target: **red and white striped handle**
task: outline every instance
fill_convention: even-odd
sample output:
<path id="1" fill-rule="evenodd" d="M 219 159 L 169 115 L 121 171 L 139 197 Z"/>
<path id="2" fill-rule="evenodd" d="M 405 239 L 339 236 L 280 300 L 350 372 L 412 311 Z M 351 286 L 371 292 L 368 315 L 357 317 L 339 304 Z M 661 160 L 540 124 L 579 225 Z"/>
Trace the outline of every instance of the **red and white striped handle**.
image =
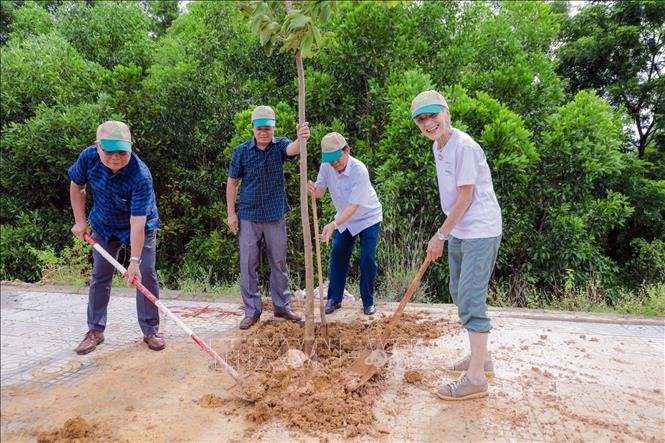
<path id="1" fill-rule="evenodd" d="M 239 376 L 236 370 L 231 366 L 211 347 L 197 336 L 182 320 L 173 313 L 139 281 L 135 278 L 131 284 L 137 288 L 142 294 L 158 307 L 158 309 L 166 315 L 188 334 L 192 339 L 196 343 L 222 366 L 225 370 L 234 380 L 239 381 Z M 127 269 L 116 260 L 86 232 L 82 235 L 86 241 L 100 254 L 120 272 L 123 277 L 127 275 Z"/>

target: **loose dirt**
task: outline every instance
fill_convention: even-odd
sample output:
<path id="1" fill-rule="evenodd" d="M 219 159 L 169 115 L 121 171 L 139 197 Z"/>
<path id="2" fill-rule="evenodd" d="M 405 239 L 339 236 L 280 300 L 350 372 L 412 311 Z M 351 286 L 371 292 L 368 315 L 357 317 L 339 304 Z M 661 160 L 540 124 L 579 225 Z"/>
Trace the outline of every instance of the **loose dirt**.
<path id="1" fill-rule="evenodd" d="M 246 369 L 260 385 L 252 385 L 253 389 L 262 393 L 247 418 L 254 423 L 260 424 L 272 418 L 277 418 L 288 426 L 313 435 L 319 435 L 324 432 L 338 432 L 350 436 L 371 433 L 376 419 L 372 411 L 375 400 L 383 390 L 383 371 L 357 390 L 351 390 L 352 378 L 347 368 L 361 353 L 378 340 L 389 319 L 385 318 L 370 323 L 359 319 L 347 324 L 337 322 L 329 324 L 329 342 L 318 341 L 315 356 L 311 361 L 297 349 L 302 349 L 304 329 L 297 324 L 284 322 L 263 323 L 246 337 L 235 350 L 241 367 Z M 414 341 L 432 340 L 449 331 L 451 325 L 441 319 L 435 321 L 418 314 L 405 314 L 393 333 L 386 347 L 388 352 L 397 344 Z"/>
<path id="2" fill-rule="evenodd" d="M 118 440 L 107 430 L 103 430 L 97 425 L 88 424 L 82 417 L 77 416 L 67 420 L 61 428 L 50 432 L 39 432 L 35 434 L 38 443 L 59 443 L 74 442 L 83 443 L 101 441 Z"/>
<path id="3" fill-rule="evenodd" d="M 398 441 L 498 441 L 517 440 L 550 441 L 663 441 L 663 417 L 662 348 L 655 348 L 652 340 L 609 336 L 589 331 L 588 325 L 569 322 L 538 323 L 510 317 L 496 318 L 491 340 L 496 376 L 490 380 L 489 397 L 463 402 L 443 402 L 435 394 L 437 387 L 453 378 L 442 368 L 468 352 L 467 336 L 459 326 L 454 308 L 407 311 L 386 348 L 391 354 L 388 365 L 356 393 L 345 388 L 348 365 L 380 336 L 388 317 L 370 319 L 346 308 L 329 317 L 350 320 L 330 323 L 330 342 L 316 341 L 316 359 L 308 359 L 302 352 L 302 326 L 286 322 L 265 320 L 248 331 L 200 336 L 242 374 L 244 387 L 252 387 L 257 401 L 246 402 L 233 395 L 235 382 L 224 371 L 210 370 L 211 359 L 185 336 L 171 336 L 164 352 L 150 352 L 138 335 L 134 344 L 82 357 L 72 355 L 72 368 L 81 368 L 62 380 L 45 369 L 32 382 L 1 387 L 2 442 L 67 441 L 126 441 L 130 442 L 199 441 L 389 442 Z M 111 329 L 100 349 L 113 346 L 114 335 Z M 647 377 L 634 377 L 636 367 L 643 368 Z M 592 358 L 581 358 L 580 347 Z"/>
<path id="4" fill-rule="evenodd" d="M 211 371 L 206 355 L 186 339 L 170 341 L 164 352 L 150 352 L 140 343 L 95 360 L 94 376 L 81 376 L 78 380 L 45 388 L 42 384 L 13 386 L 2 391 L 3 404 L 2 415 L 12 426 L 3 429 L 3 441 L 26 441 L 36 438 L 50 442 L 79 441 L 111 441 L 218 440 L 222 434 L 225 440 L 236 441 L 260 437 L 264 425 L 283 427 L 284 438 L 293 439 L 295 435 L 308 435 L 319 438 L 372 435 L 386 432 L 384 425 L 377 424 L 373 407 L 385 388 L 387 366 L 357 392 L 346 389 L 349 378 L 345 368 L 378 339 L 389 317 L 372 320 L 362 318 L 349 323 L 329 322 L 329 341 L 325 344 L 317 330 L 316 354 L 311 360 L 301 352 L 304 328 L 298 324 L 282 321 L 263 321 L 246 333 L 223 338 L 203 337 L 231 364 L 240 371 L 243 383 L 239 386 L 218 368 Z M 451 332 L 457 326 L 446 319 L 430 319 L 427 314 L 405 313 L 386 346 L 387 352 L 410 346 L 428 346 L 431 340 Z M 233 394 L 239 388 L 256 402 L 243 401 Z M 51 381 L 45 376 L 40 382 Z"/>
<path id="5" fill-rule="evenodd" d="M 199 399 L 198 402 L 199 405 L 204 408 L 217 408 L 223 406 L 227 400 L 214 394 L 206 394 Z"/>
<path id="6" fill-rule="evenodd" d="M 409 370 L 404 373 L 404 380 L 408 383 L 415 383 L 422 382 L 423 380 L 423 375 L 420 371 L 414 370 Z"/>

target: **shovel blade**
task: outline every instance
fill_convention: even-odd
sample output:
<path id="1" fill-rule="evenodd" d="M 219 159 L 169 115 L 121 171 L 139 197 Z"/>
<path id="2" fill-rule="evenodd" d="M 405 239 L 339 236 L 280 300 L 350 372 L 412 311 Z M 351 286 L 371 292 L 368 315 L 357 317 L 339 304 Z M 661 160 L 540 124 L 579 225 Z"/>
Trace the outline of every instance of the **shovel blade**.
<path id="1" fill-rule="evenodd" d="M 389 359 L 388 353 L 382 349 L 377 349 L 373 350 L 368 350 L 364 352 L 360 356 L 348 369 L 358 378 L 348 387 L 352 390 L 355 390 L 364 384 L 376 374 L 379 372 L 382 367 L 386 365 Z"/>

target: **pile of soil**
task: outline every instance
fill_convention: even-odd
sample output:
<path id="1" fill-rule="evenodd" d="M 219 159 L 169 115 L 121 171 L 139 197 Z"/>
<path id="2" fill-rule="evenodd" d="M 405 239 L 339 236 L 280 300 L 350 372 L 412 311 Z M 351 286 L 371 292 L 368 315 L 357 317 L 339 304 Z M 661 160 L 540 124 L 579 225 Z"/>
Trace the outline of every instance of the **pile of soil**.
<path id="1" fill-rule="evenodd" d="M 102 440 L 106 441 L 114 439 L 108 432 L 102 431 L 95 425 L 88 424 L 81 416 L 77 416 L 68 419 L 60 429 L 49 432 L 45 432 L 37 433 L 36 436 L 38 443 L 54 443 L 77 442 L 83 443 L 86 442 L 93 442 Z"/>
<path id="2" fill-rule="evenodd" d="M 418 383 L 423 381 L 423 375 L 420 371 L 416 370 L 409 370 L 404 373 L 404 380 L 408 383 L 415 384 L 413 383 Z"/>
<path id="3" fill-rule="evenodd" d="M 227 401 L 227 400 L 217 395 L 213 394 L 206 394 L 200 398 L 197 402 L 201 407 L 206 408 L 217 408 L 223 406 Z"/>
<path id="4" fill-rule="evenodd" d="M 317 328 L 316 357 L 312 360 L 298 361 L 293 356 L 293 349 L 302 349 L 304 329 L 297 324 L 286 322 L 264 322 L 250 332 L 235 349 L 234 356 L 246 385 L 251 386 L 252 396 L 257 399 L 247 418 L 257 426 L 275 417 L 288 426 L 313 435 L 320 435 L 325 432 L 345 433 L 349 437 L 357 435 L 374 433 L 373 426 L 375 419 L 372 409 L 374 402 L 384 390 L 385 367 L 366 384 L 355 390 L 348 389 L 351 379 L 347 368 L 360 354 L 378 340 L 389 319 L 385 317 L 372 322 L 356 320 L 349 324 L 329 323 L 329 342 L 325 344 L 321 331 Z M 457 328 L 446 320 L 428 320 L 424 314 L 404 314 L 386 346 L 387 352 L 406 343 L 426 343 Z"/>

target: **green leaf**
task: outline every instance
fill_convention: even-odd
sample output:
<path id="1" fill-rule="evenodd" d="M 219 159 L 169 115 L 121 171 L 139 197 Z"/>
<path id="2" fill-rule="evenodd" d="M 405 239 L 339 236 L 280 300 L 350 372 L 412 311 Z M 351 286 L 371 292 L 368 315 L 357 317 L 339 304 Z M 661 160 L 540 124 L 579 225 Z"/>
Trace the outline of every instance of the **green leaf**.
<path id="1" fill-rule="evenodd" d="M 322 45 L 323 40 L 322 37 L 321 33 L 318 27 L 316 26 L 312 26 L 311 29 L 314 40 L 316 46 L 320 48 Z"/>
<path id="2" fill-rule="evenodd" d="M 289 29 L 293 31 L 298 30 L 302 28 L 311 22 L 311 18 L 308 16 L 301 14 L 296 14 L 290 21 L 290 25 Z M 288 16 L 287 19 L 288 21 Z"/>
<path id="3" fill-rule="evenodd" d="M 299 46 L 303 57 L 308 58 L 312 57 L 314 54 L 312 50 L 313 39 L 313 35 L 311 30 L 303 35 Z"/>

